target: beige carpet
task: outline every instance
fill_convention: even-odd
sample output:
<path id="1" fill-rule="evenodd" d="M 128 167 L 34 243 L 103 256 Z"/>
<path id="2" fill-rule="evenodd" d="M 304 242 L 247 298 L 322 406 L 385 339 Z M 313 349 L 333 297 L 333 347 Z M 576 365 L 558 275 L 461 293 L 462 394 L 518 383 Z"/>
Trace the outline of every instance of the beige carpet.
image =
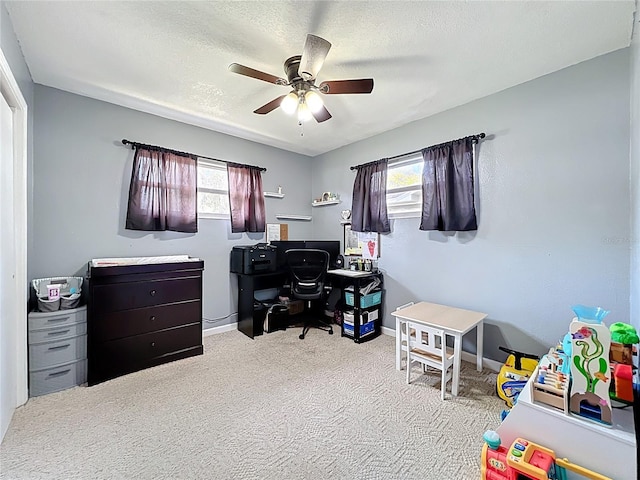
<path id="1" fill-rule="evenodd" d="M 498 426 L 502 403 L 495 395 L 495 373 L 477 373 L 472 365 L 463 362 L 460 397 L 441 402 L 437 375 L 407 386 L 404 373 L 394 369 L 394 339 L 386 335 L 360 345 L 339 336 L 312 329 L 304 341 L 298 339 L 298 329 L 261 336 L 254 341 L 235 331 L 204 338 L 206 354 L 139 372 L 89 388 L 81 387 L 33 399 L 17 410 L 1 448 L 0 478 L 7 479 L 344 479 L 478 479 L 483 431 Z"/>

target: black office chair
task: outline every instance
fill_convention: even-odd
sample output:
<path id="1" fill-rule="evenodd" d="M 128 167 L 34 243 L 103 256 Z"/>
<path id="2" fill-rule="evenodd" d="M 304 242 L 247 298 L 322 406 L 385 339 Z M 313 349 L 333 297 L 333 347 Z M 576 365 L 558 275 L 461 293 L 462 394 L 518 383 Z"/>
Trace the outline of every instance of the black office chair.
<path id="1" fill-rule="evenodd" d="M 324 284 L 329 262 L 329 253 L 323 250 L 313 249 L 290 249 L 285 252 L 286 261 L 290 276 L 292 297 L 305 301 L 304 323 L 303 330 L 298 338 L 303 339 L 311 327 L 315 327 L 333 334 L 331 325 L 323 321 L 325 291 Z"/>

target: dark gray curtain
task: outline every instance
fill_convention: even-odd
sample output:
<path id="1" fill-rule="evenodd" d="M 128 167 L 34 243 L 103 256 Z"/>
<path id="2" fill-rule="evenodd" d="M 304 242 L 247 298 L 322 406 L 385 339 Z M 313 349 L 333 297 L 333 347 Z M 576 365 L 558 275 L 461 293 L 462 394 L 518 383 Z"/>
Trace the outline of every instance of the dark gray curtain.
<path id="1" fill-rule="evenodd" d="M 195 157 L 179 155 L 165 151 L 136 148 L 130 185 L 126 225 L 126 229 L 150 231 L 161 231 L 166 230 L 190 233 L 197 233 L 197 163 Z"/>
<path id="2" fill-rule="evenodd" d="M 422 184 L 423 201 L 422 216 L 420 230 L 463 231 L 477 230 L 474 202 L 473 159 L 473 144 L 472 137 L 463 139 L 432 147 L 427 148 L 422 151 L 424 162 Z"/>
<path id="3" fill-rule="evenodd" d="M 390 225 L 387 211 L 386 194 L 387 172 L 388 160 L 384 159 L 377 162 L 358 167 L 357 174 L 354 182 L 352 202 L 352 231 L 364 232 L 390 233 Z"/>
<path id="4" fill-rule="evenodd" d="M 265 232 L 265 211 L 261 172 L 259 168 L 229 164 L 227 165 L 229 189 L 229 199 L 231 214 L 231 225 L 233 233 L 246 232 Z"/>

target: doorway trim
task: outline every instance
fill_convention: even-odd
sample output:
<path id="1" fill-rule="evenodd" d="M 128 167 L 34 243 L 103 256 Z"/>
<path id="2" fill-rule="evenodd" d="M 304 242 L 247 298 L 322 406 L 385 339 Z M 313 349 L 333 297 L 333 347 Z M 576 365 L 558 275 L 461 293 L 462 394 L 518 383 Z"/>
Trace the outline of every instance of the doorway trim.
<path id="1" fill-rule="evenodd" d="M 29 287 L 27 277 L 27 129 L 28 106 L 17 83 L 3 52 L 0 47 L 0 93 L 11 108 L 13 113 L 13 134 L 14 156 L 13 160 L 14 216 L 15 255 L 16 313 L 16 364 L 15 362 L 17 385 L 17 407 L 27 402 L 28 395 L 27 344 L 27 323 L 28 293 Z"/>

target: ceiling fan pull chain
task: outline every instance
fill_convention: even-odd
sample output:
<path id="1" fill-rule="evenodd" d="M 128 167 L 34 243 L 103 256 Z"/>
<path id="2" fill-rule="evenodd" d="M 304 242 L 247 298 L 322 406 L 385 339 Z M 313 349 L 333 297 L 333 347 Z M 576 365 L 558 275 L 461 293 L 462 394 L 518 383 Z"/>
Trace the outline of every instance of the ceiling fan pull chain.
<path id="1" fill-rule="evenodd" d="M 298 123 L 299 127 L 300 125 L 301 132 L 300 136 L 303 137 L 304 135 L 304 122 L 300 121 Z"/>

